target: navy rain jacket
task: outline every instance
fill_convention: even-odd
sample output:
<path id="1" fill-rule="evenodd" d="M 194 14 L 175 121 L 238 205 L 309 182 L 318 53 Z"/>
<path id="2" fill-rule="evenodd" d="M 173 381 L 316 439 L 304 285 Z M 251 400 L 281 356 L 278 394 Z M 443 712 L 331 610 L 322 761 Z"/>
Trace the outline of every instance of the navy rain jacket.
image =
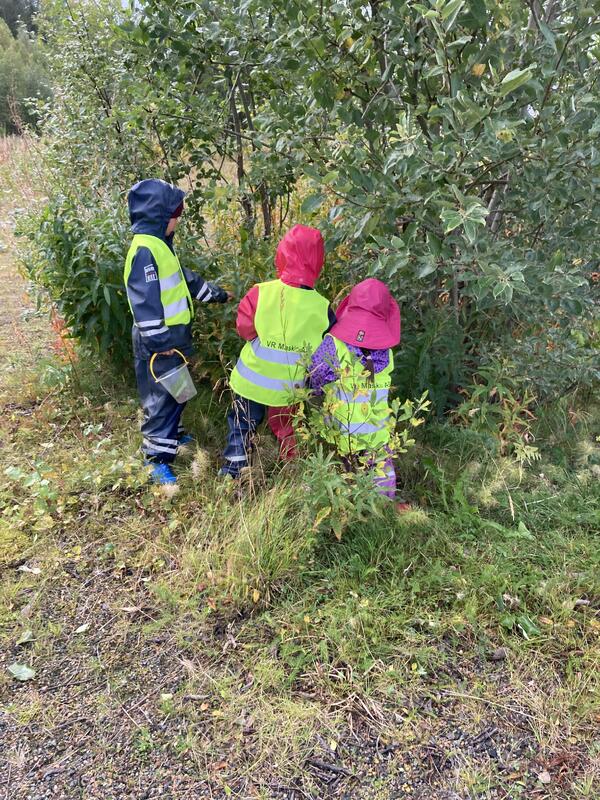
<path id="1" fill-rule="evenodd" d="M 153 354 L 176 348 L 189 356 L 193 352 L 191 325 L 165 326 L 163 306 L 161 300 L 157 266 L 150 250 L 141 246 L 135 255 L 126 287 L 134 318 L 133 335 L 134 356 L 147 359 Z M 133 233 L 152 235 L 165 241 L 174 253 L 173 234 L 167 238 L 166 229 L 169 221 L 184 198 L 185 192 L 177 187 L 157 179 L 146 179 L 134 185 L 128 194 L 128 206 Z M 181 266 L 192 297 L 201 302 L 227 302 L 227 292 L 215 285 L 206 281 L 198 274 Z"/>

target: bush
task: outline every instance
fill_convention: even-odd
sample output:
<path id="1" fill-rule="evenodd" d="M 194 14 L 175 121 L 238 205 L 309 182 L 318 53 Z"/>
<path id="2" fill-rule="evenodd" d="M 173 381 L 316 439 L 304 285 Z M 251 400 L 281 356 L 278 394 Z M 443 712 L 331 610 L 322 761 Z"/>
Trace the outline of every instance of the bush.
<path id="1" fill-rule="evenodd" d="M 25 265 L 27 274 L 34 283 L 46 291 L 74 337 L 87 344 L 113 361 L 123 361 L 130 353 L 129 335 L 130 321 L 122 277 L 124 244 L 128 235 L 123 216 L 118 213 L 121 204 L 116 201 L 113 213 L 106 213 L 99 207 L 94 214 L 76 205 L 71 199 L 58 197 L 48 202 L 40 213 L 25 219 L 18 231 L 27 237 L 31 245 Z"/>
<path id="2" fill-rule="evenodd" d="M 420 319 L 413 314 L 408 314 L 403 321 L 403 333 L 401 349 L 396 359 L 394 382 L 399 397 L 409 397 L 419 395 L 427 391 L 438 419 L 461 400 L 460 389 L 467 380 L 469 372 L 465 332 L 454 318 L 449 307 L 429 310 Z"/>
<path id="3" fill-rule="evenodd" d="M 28 31 L 33 31 L 35 28 L 35 17 L 39 10 L 39 0 L 0 0 L 0 16 L 6 23 L 13 35 L 17 35 L 20 29 L 24 28 Z"/>
<path id="4" fill-rule="evenodd" d="M 271 275 L 275 239 L 293 222 L 319 225 L 327 241 L 327 266 L 319 288 L 333 298 L 370 274 L 386 281 L 403 306 L 404 338 L 395 379 L 401 398 L 428 391 L 438 417 L 459 404 L 478 372 L 496 362 L 515 364 L 518 397 L 528 388 L 541 399 L 596 380 L 597 331 L 590 327 L 598 288 L 592 259 L 598 228 L 598 204 L 594 202 L 598 103 L 589 90 L 597 74 L 596 31 L 587 16 L 566 3 L 556 3 L 546 31 L 524 7 L 507 16 L 501 4 L 412 6 L 304 3 L 303 11 L 253 0 L 251 14 L 223 2 L 171 4 L 151 0 L 128 12 L 119 0 L 48 2 L 39 26 L 48 44 L 54 100 L 43 109 L 44 162 L 50 204 L 37 222 L 43 230 L 37 244 L 51 263 L 47 276 L 40 261 L 30 274 L 57 299 L 76 272 L 74 248 L 83 254 L 85 280 L 76 282 L 64 304 L 75 334 L 114 357 L 116 340 L 125 328 L 117 260 L 125 258 L 125 222 L 120 211 L 127 189 L 141 177 L 165 177 L 189 189 L 186 218 L 189 239 L 177 245 L 183 261 L 193 266 L 199 248 L 214 250 L 204 271 L 240 296 L 255 281 Z M 219 379 L 240 348 L 231 324 L 210 313 L 196 327 L 207 374 Z M 56 233 L 50 221 L 53 213 L 74 220 Z M 230 323 L 234 312 L 230 307 L 222 312 Z"/>
<path id="5" fill-rule="evenodd" d="M 4 135 L 21 132 L 24 125 L 36 125 L 39 118 L 33 102 L 48 99 L 50 92 L 45 63 L 45 56 L 40 42 L 32 38 L 24 29 L 20 29 L 14 38 L 5 21 L 0 18 L 0 132 Z"/>

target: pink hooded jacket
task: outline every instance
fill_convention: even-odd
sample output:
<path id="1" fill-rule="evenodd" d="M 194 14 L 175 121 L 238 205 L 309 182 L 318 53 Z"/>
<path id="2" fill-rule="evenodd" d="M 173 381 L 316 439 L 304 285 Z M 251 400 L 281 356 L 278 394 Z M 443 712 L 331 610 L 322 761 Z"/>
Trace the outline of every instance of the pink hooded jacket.
<path id="1" fill-rule="evenodd" d="M 278 278 L 288 286 L 313 288 L 323 268 L 325 254 L 323 237 L 318 229 L 296 224 L 281 240 L 276 250 L 275 263 Z M 254 285 L 239 303 L 237 315 L 236 328 L 239 335 L 244 339 L 250 341 L 257 337 L 254 321 L 259 293 L 258 285 Z"/>

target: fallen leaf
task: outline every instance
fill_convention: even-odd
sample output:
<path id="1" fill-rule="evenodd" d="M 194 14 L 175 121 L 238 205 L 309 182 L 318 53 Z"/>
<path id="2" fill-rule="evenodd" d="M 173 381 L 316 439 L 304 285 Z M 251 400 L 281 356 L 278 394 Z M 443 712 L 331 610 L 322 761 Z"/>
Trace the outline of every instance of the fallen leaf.
<path id="1" fill-rule="evenodd" d="M 550 783 L 552 779 L 551 780 L 551 776 L 548 771 L 545 770 L 538 774 L 538 779 L 542 784 L 546 785 Z"/>
<path id="2" fill-rule="evenodd" d="M 517 596 L 512 597 L 509 593 L 505 593 L 501 596 L 506 606 L 510 609 L 517 608 L 520 604 L 520 600 Z"/>
<path id="3" fill-rule="evenodd" d="M 141 608 L 136 606 L 124 606 L 126 607 L 121 607 L 120 610 L 125 612 L 128 613 L 134 613 L 141 612 Z"/>
<path id="4" fill-rule="evenodd" d="M 261 595 L 258 589 L 254 589 L 253 592 L 252 599 L 253 597 L 253 602 L 256 603 L 259 601 Z"/>
<path id="5" fill-rule="evenodd" d="M 591 603 L 592 602 L 588 599 L 585 599 L 581 598 L 574 601 L 574 608 L 586 607 L 590 605 Z"/>
<path id="6" fill-rule="evenodd" d="M 37 575 L 41 574 L 41 569 L 38 567 L 34 567 L 32 568 L 26 565 L 21 565 L 16 569 L 19 571 L 31 574 Z"/>
<path id="7" fill-rule="evenodd" d="M 23 664 L 16 662 L 8 666 L 8 670 L 15 679 L 19 681 L 26 681 L 30 680 L 34 678 L 36 674 L 35 670 Z"/>
<path id="8" fill-rule="evenodd" d="M 34 640 L 34 635 L 32 629 L 26 629 L 17 640 L 16 643 L 17 646 L 25 644 L 30 642 Z"/>
<path id="9" fill-rule="evenodd" d="M 31 612 L 32 612 L 33 606 L 32 602 L 29 602 L 20 609 L 20 612 L 21 616 L 26 617 L 26 618 L 30 616 Z"/>
<path id="10" fill-rule="evenodd" d="M 85 623 L 81 625 L 75 630 L 76 635 L 77 634 L 84 633 L 90 628 L 90 624 L 89 623 Z"/>

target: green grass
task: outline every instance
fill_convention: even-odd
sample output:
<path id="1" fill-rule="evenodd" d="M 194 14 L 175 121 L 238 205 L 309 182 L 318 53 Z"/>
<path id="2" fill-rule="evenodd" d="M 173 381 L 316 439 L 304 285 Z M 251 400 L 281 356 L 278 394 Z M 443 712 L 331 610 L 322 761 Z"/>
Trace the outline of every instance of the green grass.
<path id="1" fill-rule="evenodd" d="M 489 713 L 520 713 L 542 754 L 549 759 L 564 748 L 565 730 L 576 746 L 592 747 L 600 706 L 598 689 L 600 572 L 597 418 L 588 411 L 569 429 L 544 417 L 543 426 L 554 431 L 552 441 L 538 440 L 543 459 L 525 468 L 498 454 L 470 432 L 436 424 L 424 428 L 416 449 L 402 457 L 399 473 L 414 510 L 400 517 L 384 506 L 373 517 L 349 522 L 340 542 L 323 525 L 316 531 L 308 496 L 314 476 L 306 462 L 283 469 L 274 466 L 273 447 L 267 441 L 263 469 L 242 500 L 214 476 L 218 449 L 224 433 L 223 410 L 204 388 L 186 416 L 202 447 L 193 462 L 180 465 L 181 491 L 171 500 L 147 484 L 137 453 L 137 406 L 129 383 L 88 368 L 82 358 L 75 377 L 65 370 L 58 389 L 46 386 L 36 366 L 17 370 L 21 392 L 17 409 L 9 406 L 15 374 L 5 376 L 1 435 L 11 442 L 5 468 L 11 471 L 0 496 L 5 566 L 21 561 L 42 568 L 42 575 L 4 570 L 0 635 L 9 648 L 24 626 L 20 609 L 25 595 L 30 606 L 26 625 L 36 630 L 36 643 L 25 652 L 30 664 L 55 664 L 57 643 L 87 676 L 109 673 L 112 689 L 97 698 L 108 715 L 118 713 L 119 703 L 144 692 L 140 656 L 144 641 L 164 640 L 184 666 L 185 677 L 166 700 L 156 700 L 153 714 L 184 726 L 173 745 L 173 758 L 191 758 L 201 773 L 225 751 L 240 750 L 235 773 L 257 781 L 274 766 L 288 780 L 321 741 L 343 743 L 350 709 L 378 727 L 381 735 L 413 749 L 440 721 L 418 711 L 415 698 L 429 696 L 457 703 L 474 730 Z M 49 622 L 47 601 L 74 570 L 90 577 L 96 570 L 109 577 L 99 590 L 113 637 L 138 637 L 127 664 L 89 658 L 86 638 L 73 630 L 85 621 L 90 599 L 75 590 L 60 593 Z M 488 765 L 467 764 L 451 784 L 481 798 L 504 780 Z M 145 721 L 136 731 L 131 750 L 145 764 L 161 749 Z M 563 797 L 590 797 L 596 774 L 591 754 Z M 500 688 L 490 677 L 489 656 L 500 647 L 506 649 Z M 31 713 L 51 725 L 57 712 L 38 699 Z M 17 698 L 4 708 L 21 725 L 30 715 Z M 388 778 L 378 778 L 384 798 Z M 253 748 L 244 751 L 250 728 Z"/>

